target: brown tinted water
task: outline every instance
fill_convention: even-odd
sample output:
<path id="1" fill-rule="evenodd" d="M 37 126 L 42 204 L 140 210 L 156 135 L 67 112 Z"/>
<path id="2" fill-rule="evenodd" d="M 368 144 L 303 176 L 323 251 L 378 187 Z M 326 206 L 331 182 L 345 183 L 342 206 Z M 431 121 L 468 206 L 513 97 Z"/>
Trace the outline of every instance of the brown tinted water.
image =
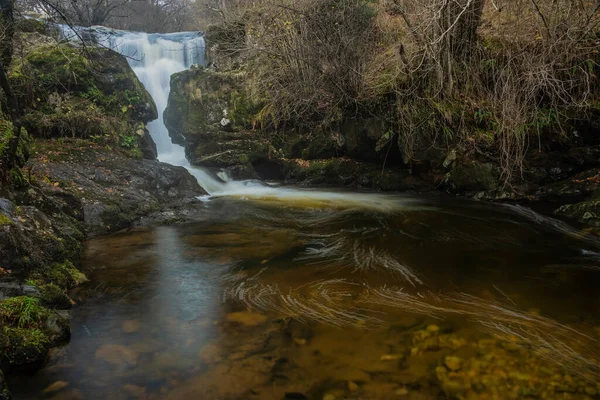
<path id="1" fill-rule="evenodd" d="M 521 207 L 400 196 L 377 200 L 366 208 L 352 204 L 223 198 L 211 200 L 196 221 L 185 225 L 133 231 L 89 241 L 83 266 L 91 282 L 71 295 L 79 302 L 73 311 L 71 343 L 54 353 L 47 367 L 32 376 L 10 376 L 15 399 L 53 398 L 58 399 L 436 399 L 440 398 L 495 399 L 521 398 L 596 399 L 600 392 L 600 242 L 592 230 L 581 230 Z"/>

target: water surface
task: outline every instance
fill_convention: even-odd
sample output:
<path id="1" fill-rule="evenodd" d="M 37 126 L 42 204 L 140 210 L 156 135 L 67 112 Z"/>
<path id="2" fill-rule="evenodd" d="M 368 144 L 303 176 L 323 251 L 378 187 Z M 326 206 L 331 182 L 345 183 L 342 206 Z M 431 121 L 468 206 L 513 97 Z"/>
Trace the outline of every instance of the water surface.
<path id="1" fill-rule="evenodd" d="M 54 354 L 48 366 L 33 376 L 11 377 L 15 399 L 39 399 L 45 389 L 59 380 L 69 384 L 50 399 L 307 399 L 570 398 L 598 398 L 600 375 L 600 309 L 599 272 L 600 243 L 594 231 L 578 229 L 518 206 L 492 205 L 441 198 L 355 194 L 325 195 L 313 192 L 303 197 L 297 191 L 292 197 L 266 195 L 259 200 L 219 196 L 207 202 L 202 214 L 190 224 L 132 231 L 88 242 L 84 264 L 90 283 L 72 293 L 78 303 L 73 312 L 71 343 Z"/>

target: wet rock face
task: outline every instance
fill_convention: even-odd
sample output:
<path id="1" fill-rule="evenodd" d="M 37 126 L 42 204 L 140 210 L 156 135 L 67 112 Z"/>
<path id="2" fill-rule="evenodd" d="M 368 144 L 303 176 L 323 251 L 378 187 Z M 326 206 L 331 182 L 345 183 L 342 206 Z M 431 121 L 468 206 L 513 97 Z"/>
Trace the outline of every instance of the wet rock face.
<path id="1" fill-rule="evenodd" d="M 173 142 L 185 145 L 188 158 L 192 164 L 210 167 L 232 168 L 240 178 L 255 178 L 256 174 L 251 166 L 269 159 L 269 143 L 263 135 L 249 131 L 253 126 L 253 120 L 259 109 L 244 92 L 242 85 L 243 74 L 231 72 L 217 72 L 203 68 L 196 68 L 172 76 L 171 89 L 168 106 L 164 115 L 166 125 Z"/>
<path id="2" fill-rule="evenodd" d="M 135 160 L 99 146 L 93 146 L 88 142 L 73 140 L 59 144 L 52 142 L 43 143 L 44 149 L 39 151 L 37 157 L 30 161 L 30 166 L 41 181 L 45 181 L 48 190 L 57 196 L 73 196 L 78 204 L 85 231 L 89 235 L 94 235 L 111 232 L 128 227 L 141 218 L 165 210 L 181 210 L 191 203 L 195 202 L 196 197 L 205 194 L 196 181 L 184 168 L 148 160 Z M 52 154 L 52 158 L 48 159 L 45 154 Z"/>
<path id="3" fill-rule="evenodd" d="M 61 212 L 61 199 L 47 194 L 41 190 L 32 188 L 20 196 L 26 198 L 29 204 L 44 203 L 44 205 L 26 206 L 17 206 L 5 199 L 1 200 L 5 205 L 10 204 L 9 211 L 0 211 L 0 268 L 18 275 L 25 275 L 34 269 L 62 261 L 66 258 L 77 261 L 81 255 L 83 238 L 82 227 L 78 220 L 71 215 Z M 25 294 L 30 295 L 26 286 L 12 284 L 5 282 L 0 288 L 5 296 Z M 47 217 L 52 214 L 52 218 Z"/>

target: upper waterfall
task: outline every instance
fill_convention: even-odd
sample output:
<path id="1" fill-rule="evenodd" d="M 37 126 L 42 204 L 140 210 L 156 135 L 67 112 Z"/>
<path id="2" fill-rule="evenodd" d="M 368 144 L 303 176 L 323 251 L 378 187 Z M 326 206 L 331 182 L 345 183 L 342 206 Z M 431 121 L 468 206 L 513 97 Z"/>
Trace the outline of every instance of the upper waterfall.
<path id="1" fill-rule="evenodd" d="M 62 37 L 69 39 L 88 36 L 93 36 L 97 42 L 103 46 L 111 49 L 125 56 L 136 75 L 155 101 L 159 115 L 158 119 L 148 124 L 148 129 L 157 146 L 159 160 L 173 164 L 188 167 L 189 165 L 185 157 L 184 147 L 172 143 L 163 120 L 163 114 L 167 106 L 170 89 L 170 79 L 173 74 L 189 69 L 193 65 L 204 65 L 205 59 L 205 44 L 203 36 L 197 32 L 187 32 L 164 34 L 150 34 L 146 33 L 115 30 L 103 27 L 79 28 L 72 28 L 62 25 Z"/>

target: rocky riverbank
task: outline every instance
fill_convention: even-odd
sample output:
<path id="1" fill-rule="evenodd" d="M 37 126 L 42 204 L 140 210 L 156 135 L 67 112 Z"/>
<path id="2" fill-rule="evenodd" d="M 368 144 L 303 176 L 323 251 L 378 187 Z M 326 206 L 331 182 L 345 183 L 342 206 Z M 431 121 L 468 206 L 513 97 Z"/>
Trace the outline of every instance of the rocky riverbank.
<path id="1" fill-rule="evenodd" d="M 87 281 L 78 269 L 85 240 L 94 236 L 108 234 L 128 227 L 158 223 L 173 223 L 185 218 L 201 203 L 195 198 L 205 193 L 186 169 L 158 162 L 156 147 L 144 124 L 157 118 L 156 106 L 123 57 L 109 50 L 58 43 L 43 24 L 33 20 L 21 25 L 15 37 L 15 53 L 9 74 L 10 83 L 25 112 L 23 123 L 27 131 L 21 138 L 18 156 L 19 170 L 7 172 L 10 182 L 0 188 L 0 366 L 3 371 L 34 370 L 44 365 L 51 349 L 70 339 L 69 310 L 74 304 L 67 291 Z M 0 114 L 0 150 L 7 146 L 13 134 L 13 124 Z M 10 398 L 0 374 L 0 399 Z"/>
<path id="2" fill-rule="evenodd" d="M 210 42 L 215 36 L 208 34 L 207 45 L 211 59 L 218 60 L 218 70 L 213 62 L 209 68 L 198 67 L 172 76 L 169 105 L 164 115 L 172 140 L 185 145 L 188 158 L 193 165 L 227 170 L 233 179 L 274 179 L 297 185 L 318 186 L 342 186 L 384 191 L 412 191 L 423 192 L 440 190 L 453 195 L 482 200 L 551 204 L 556 213 L 595 226 L 600 225 L 600 216 L 597 212 L 600 157 L 600 143 L 597 138 L 600 127 L 600 112 L 592 112 L 584 119 L 573 120 L 559 132 L 547 132 L 542 136 L 528 138 L 529 148 L 521 166 L 508 181 L 499 159 L 491 156 L 491 148 L 480 148 L 467 140 L 436 137 L 416 137 L 409 156 L 400 145 L 400 132 L 382 116 L 357 115 L 334 126 L 315 125 L 313 130 L 284 126 L 280 127 L 264 126 L 265 110 L 251 92 L 254 83 L 242 60 L 235 62 L 219 53 L 219 44 Z"/>

